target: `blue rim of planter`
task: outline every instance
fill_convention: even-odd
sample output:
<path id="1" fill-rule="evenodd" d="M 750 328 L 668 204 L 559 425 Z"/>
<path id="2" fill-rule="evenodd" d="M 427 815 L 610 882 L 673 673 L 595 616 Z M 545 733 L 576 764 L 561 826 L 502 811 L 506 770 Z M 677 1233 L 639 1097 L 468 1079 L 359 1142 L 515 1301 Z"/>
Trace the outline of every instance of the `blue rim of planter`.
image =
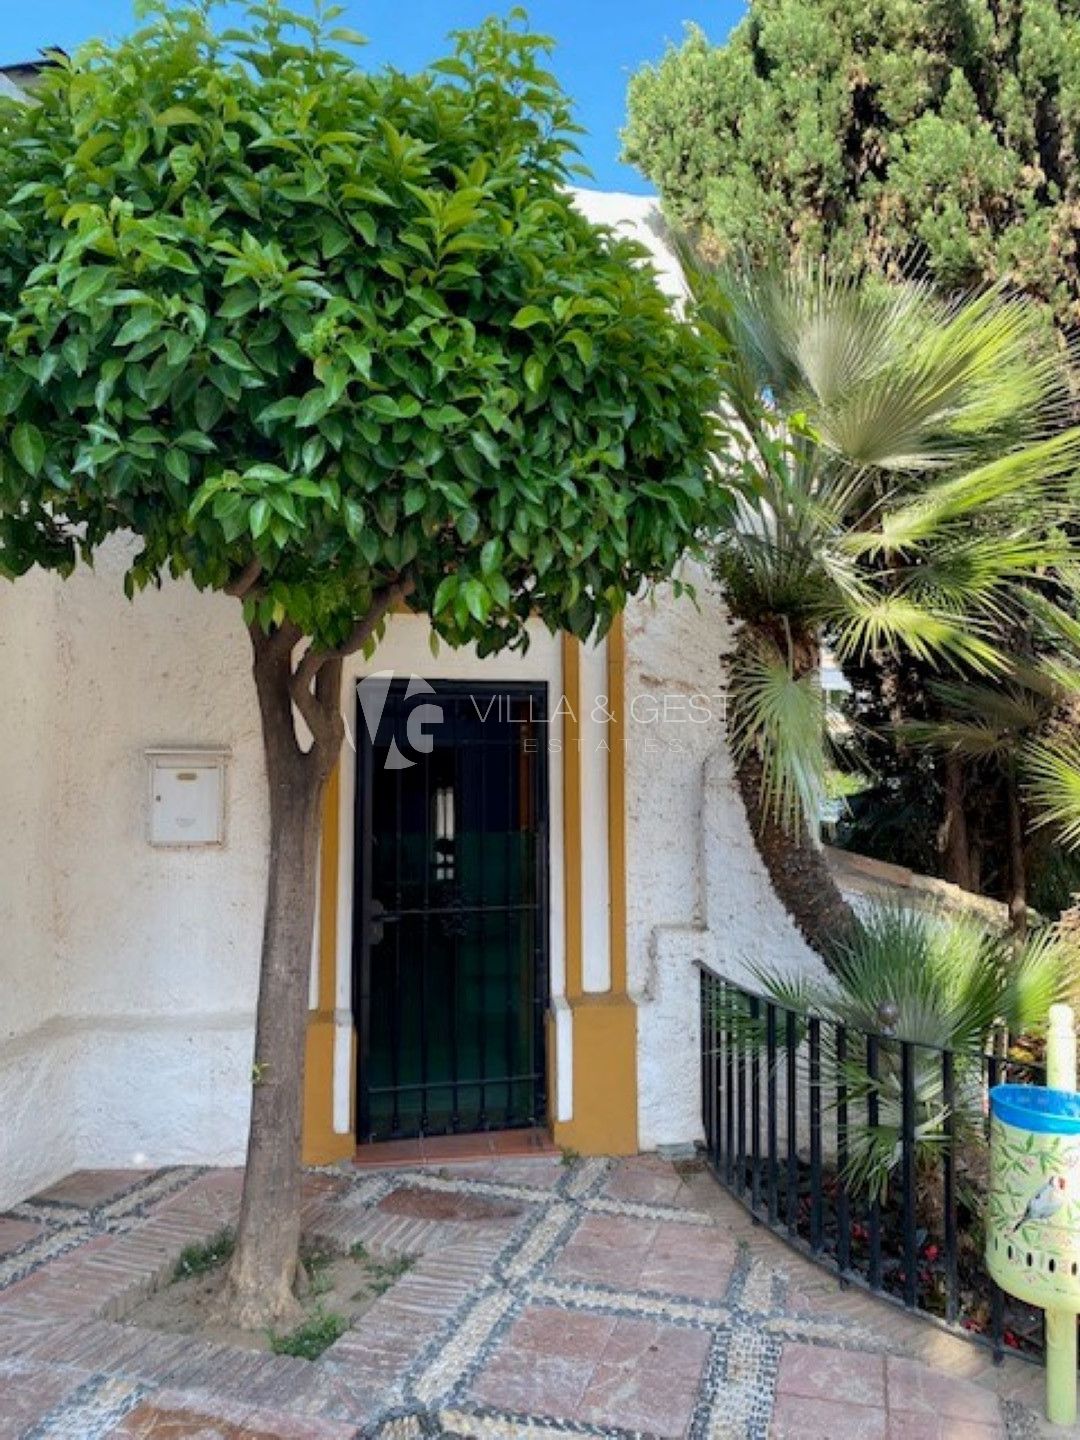
<path id="1" fill-rule="evenodd" d="M 1038 1133 L 1066 1135 L 1080 1135 L 1080 1095 L 1041 1086 L 1012 1084 L 999 1084 L 990 1090 L 991 1113 L 1001 1121 L 1015 1128 Z"/>

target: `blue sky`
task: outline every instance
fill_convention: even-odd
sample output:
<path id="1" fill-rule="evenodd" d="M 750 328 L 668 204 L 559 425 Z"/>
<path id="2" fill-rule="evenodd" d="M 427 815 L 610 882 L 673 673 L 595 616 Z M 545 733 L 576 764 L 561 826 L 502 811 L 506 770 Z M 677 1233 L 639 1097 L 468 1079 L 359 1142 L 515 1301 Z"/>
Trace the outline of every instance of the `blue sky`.
<path id="1" fill-rule="evenodd" d="M 619 162 L 618 132 L 624 120 L 627 77 L 644 61 L 659 58 L 668 41 L 680 39 L 685 21 L 698 22 L 714 40 L 722 40 L 744 11 L 743 0 L 535 0 L 527 6 L 534 27 L 558 40 L 553 68 L 577 103 L 579 121 L 590 131 L 581 144 L 598 187 L 646 193 L 650 187 L 637 172 Z M 446 31 L 507 11 L 513 1 L 483 0 L 345 0 L 346 15 L 341 20 L 370 37 L 361 63 L 377 64 L 389 61 L 403 69 L 413 69 L 445 52 Z M 70 51 L 92 35 L 118 35 L 135 24 L 130 0 L 0 0 L 0 64 L 32 59 L 43 46 L 58 45 Z M 293 0 L 293 8 L 310 9 L 310 0 Z"/>

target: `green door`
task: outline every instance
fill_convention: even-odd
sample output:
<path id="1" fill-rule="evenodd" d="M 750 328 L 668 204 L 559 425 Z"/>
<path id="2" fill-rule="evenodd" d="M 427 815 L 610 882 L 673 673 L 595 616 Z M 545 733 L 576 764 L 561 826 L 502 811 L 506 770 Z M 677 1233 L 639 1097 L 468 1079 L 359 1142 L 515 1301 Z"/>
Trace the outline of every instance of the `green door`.
<path id="1" fill-rule="evenodd" d="M 543 1122 L 545 1106 L 544 1017 L 547 1001 L 547 686 L 427 682 L 415 679 L 359 686 L 355 1002 L 359 1039 L 358 1135 L 361 1141 L 534 1125 Z"/>

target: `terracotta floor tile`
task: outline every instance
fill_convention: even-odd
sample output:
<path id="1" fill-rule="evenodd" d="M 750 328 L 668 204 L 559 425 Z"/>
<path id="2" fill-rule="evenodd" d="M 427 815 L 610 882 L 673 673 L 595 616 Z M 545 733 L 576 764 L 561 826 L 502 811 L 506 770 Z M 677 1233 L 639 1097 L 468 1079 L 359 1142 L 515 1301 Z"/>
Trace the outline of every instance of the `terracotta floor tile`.
<path id="1" fill-rule="evenodd" d="M 376 1145 L 367 1145 L 358 1147 L 353 1162 L 355 1166 L 362 1168 L 380 1168 L 393 1167 L 399 1164 L 418 1164 L 423 1162 L 423 1154 L 419 1140 L 386 1141 Z"/>
<path id="2" fill-rule="evenodd" d="M 735 1243 L 718 1232 L 661 1221 L 642 1267 L 639 1284 L 644 1289 L 685 1295 L 700 1299 L 721 1300 L 727 1292 L 736 1255 Z"/>
<path id="3" fill-rule="evenodd" d="M 5 1368 L 5 1373 L 0 1373 L 0 1440 L 17 1440 L 45 1415 L 74 1392 L 88 1378 L 82 1371 L 51 1369 L 40 1367 L 13 1370 Z"/>
<path id="4" fill-rule="evenodd" d="M 922 1363 L 889 1355 L 886 1366 L 887 1393 L 890 1416 L 906 1413 L 927 1414 L 982 1424 L 994 1425 L 1000 1423 L 1001 1413 L 998 1400 L 992 1392 L 971 1382 L 934 1371 Z"/>
<path id="5" fill-rule="evenodd" d="M 354 1440 L 358 1430 L 352 1423 L 287 1416 L 259 1410 L 248 1415 L 243 1424 L 244 1440 L 257 1440 L 261 1435 L 270 1440 Z"/>
<path id="6" fill-rule="evenodd" d="M 492 1132 L 492 1150 L 495 1155 L 509 1157 L 538 1154 L 556 1154 L 560 1153 L 546 1130 L 538 1129 L 524 1129 Z"/>
<path id="7" fill-rule="evenodd" d="M 603 1284 L 622 1288 L 639 1285 L 641 1273 L 657 1230 L 655 1223 L 621 1216 L 589 1215 L 582 1221 L 557 1259 L 553 1272 L 558 1278 Z"/>
<path id="8" fill-rule="evenodd" d="M 846 1402 L 816 1399 L 787 1394 L 777 1396 L 768 1435 L 770 1440 L 887 1440 L 886 1417 L 884 1410 L 852 1405 Z"/>
<path id="9" fill-rule="evenodd" d="M 489 1158 L 494 1154 L 491 1135 L 484 1133 L 463 1135 L 433 1136 L 425 1137 L 418 1142 L 424 1159 L 430 1161 L 476 1158 Z"/>
<path id="10" fill-rule="evenodd" d="M 10 1254 L 42 1234 L 43 1226 L 38 1222 L 0 1215 L 0 1258 Z"/>
<path id="11" fill-rule="evenodd" d="M 139 1405 L 115 1427 L 107 1433 L 111 1440 L 256 1440 L 254 1433 L 244 1430 L 242 1419 L 223 1418 L 201 1409 L 175 1408 L 160 1405 L 152 1400 Z M 258 1440 L 270 1440 L 269 1436 Z"/>
<path id="12" fill-rule="evenodd" d="M 777 1390 L 779 1394 L 846 1402 L 851 1404 L 884 1408 L 886 1401 L 884 1360 L 880 1355 L 861 1354 L 809 1344 L 789 1343 L 783 1349 L 777 1382 Z"/>
<path id="13" fill-rule="evenodd" d="M 683 1376 L 675 1374 L 659 1374 L 625 1365 L 614 1365 L 602 1361 L 594 1371 L 581 1403 L 580 1417 L 587 1422 L 602 1426 L 618 1426 L 624 1430 L 648 1432 L 651 1436 L 680 1437 L 685 1435 L 694 1410 L 696 1393 Z"/>
<path id="14" fill-rule="evenodd" d="M 476 1402 L 504 1410 L 567 1420 L 580 1420 L 582 1400 L 596 1367 L 591 1362 L 566 1356 L 538 1355 L 525 1360 L 504 1354 L 482 1370 L 471 1385 L 470 1398 Z"/>
<path id="15" fill-rule="evenodd" d="M 593 1247 L 582 1246 L 560 1257 L 551 1271 L 555 1279 L 606 1286 L 620 1292 L 641 1289 L 642 1262 L 640 1257 L 630 1253 L 623 1254 Z"/>
<path id="16" fill-rule="evenodd" d="M 707 1333 L 648 1321 L 618 1319 L 582 1400 L 582 1418 L 593 1423 L 644 1431 L 657 1435 L 676 1437 L 684 1435 L 693 1413 L 698 1387 L 712 1339 Z"/>
<path id="17" fill-rule="evenodd" d="M 707 1333 L 644 1320 L 618 1319 L 582 1402 L 582 1419 L 601 1426 L 620 1426 L 626 1430 L 644 1430 L 659 1436 L 683 1436 L 693 1414 L 697 1392 L 711 1340 Z"/>
<path id="18" fill-rule="evenodd" d="M 74 1208 L 96 1208 L 115 1199 L 153 1172 L 136 1170 L 84 1170 L 75 1172 L 32 1198 L 37 1201 L 70 1206 Z"/>
<path id="19" fill-rule="evenodd" d="M 622 1317 L 616 1320 L 600 1360 L 608 1366 L 623 1365 L 656 1375 L 671 1375 L 679 1377 L 690 1392 L 695 1388 L 711 1345 L 711 1337 L 706 1331 L 689 1329 L 654 1321 Z"/>
<path id="20" fill-rule="evenodd" d="M 571 1420 L 581 1419 L 581 1403 L 615 1325 L 613 1317 L 561 1311 L 552 1307 L 528 1306 L 473 1383 L 469 1392 L 474 1401 L 509 1410 Z"/>
<path id="21" fill-rule="evenodd" d="M 375 1208 L 382 1212 L 433 1220 L 468 1222 L 480 1222 L 512 1219 L 521 1215 L 525 1208 L 522 1203 L 483 1196 L 401 1186 L 382 1199 Z"/>
<path id="22" fill-rule="evenodd" d="M 949 1417 L 945 1418 L 924 1414 L 907 1413 L 901 1415 L 891 1414 L 888 1419 L 887 1440 L 1005 1440 L 1006 1434 L 1003 1424 L 982 1424 Z"/>
<path id="23" fill-rule="evenodd" d="M 530 1305 L 524 1309 L 501 1344 L 498 1353 L 513 1356 L 543 1356 L 576 1358 L 595 1365 L 601 1359 L 617 1322 L 613 1316 L 582 1312 L 568 1311 L 540 1305 Z"/>
<path id="24" fill-rule="evenodd" d="M 416 1139 L 382 1142 L 358 1147 L 353 1162 L 362 1168 L 408 1166 L 446 1162 L 491 1161 L 500 1156 L 507 1159 L 560 1154 L 545 1129 L 532 1129 L 467 1133 L 458 1135 L 428 1136 Z"/>
<path id="25" fill-rule="evenodd" d="M 682 1181 L 667 1162 L 657 1161 L 656 1157 L 647 1156 L 631 1158 L 618 1167 L 605 1186 L 603 1191 L 609 1198 L 648 1204 L 674 1204 L 684 1187 Z"/>

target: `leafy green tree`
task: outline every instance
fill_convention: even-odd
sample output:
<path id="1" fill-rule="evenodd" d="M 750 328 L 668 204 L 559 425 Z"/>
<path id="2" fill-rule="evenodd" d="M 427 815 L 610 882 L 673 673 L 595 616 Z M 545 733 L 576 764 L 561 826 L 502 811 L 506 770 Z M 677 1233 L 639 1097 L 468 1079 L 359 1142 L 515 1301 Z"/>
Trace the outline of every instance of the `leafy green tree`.
<path id="1" fill-rule="evenodd" d="M 719 409 L 738 419 L 737 518 L 715 536 L 715 566 L 734 616 L 742 622 L 732 663 L 729 717 L 739 783 L 761 854 L 778 893 L 809 942 L 826 956 L 851 917 L 814 840 L 826 786 L 825 717 L 818 673 L 823 642 L 843 661 L 874 657 L 881 671 L 900 671 L 909 662 L 999 676 L 1008 664 L 998 642 L 1003 620 L 1023 616 L 1029 595 L 1047 589 L 1071 549 L 1054 522 L 1069 506 L 1071 483 L 1080 461 L 1080 429 L 1043 436 L 1066 382 L 1053 347 L 1037 348 L 1042 323 L 1032 303 L 994 290 L 952 304 L 936 299 L 927 285 L 885 286 L 831 276 L 823 266 L 749 275 L 708 265 L 685 248 L 684 265 L 699 323 L 712 330 L 723 357 L 717 373 Z"/>
<path id="2" fill-rule="evenodd" d="M 1049 303 L 1062 326 L 1080 319 L 1080 271 L 1076 263 L 1076 217 L 1080 180 L 1075 154 L 1080 127 L 1080 11 L 1071 0 L 751 0 L 748 16 L 719 47 L 694 28 L 656 64 L 642 68 L 631 80 L 624 152 L 658 187 L 670 215 L 720 249 L 768 259 L 794 252 L 891 272 L 918 266 L 946 288 L 971 287 L 1006 276 Z"/>
<path id="3" fill-rule="evenodd" d="M 332 27 L 339 9 L 310 20 L 269 1 L 248 6 L 244 29 L 216 33 L 208 5 L 156 4 L 131 38 L 54 58 L 30 104 L 0 103 L 0 574 L 15 578 L 36 565 L 66 576 L 117 531 L 136 537 L 125 585 L 129 595 L 170 575 L 237 598 L 250 635 L 265 747 L 272 835 L 247 1170 L 227 1303 L 241 1326 L 281 1324 L 294 1315 L 300 1208 L 301 1083 L 321 798 L 342 746 L 342 660 L 374 646 L 388 613 L 401 603 L 426 616 L 449 645 L 475 642 L 482 654 L 525 644 L 529 617 L 580 636 L 604 632 L 629 595 L 670 572 L 707 513 L 711 388 L 703 343 L 674 317 L 639 249 L 584 221 L 566 188 L 574 151 L 567 101 L 542 65 L 546 43 L 513 20 L 459 35 L 452 56 L 417 75 L 360 72 L 342 48 L 359 37 Z"/>

